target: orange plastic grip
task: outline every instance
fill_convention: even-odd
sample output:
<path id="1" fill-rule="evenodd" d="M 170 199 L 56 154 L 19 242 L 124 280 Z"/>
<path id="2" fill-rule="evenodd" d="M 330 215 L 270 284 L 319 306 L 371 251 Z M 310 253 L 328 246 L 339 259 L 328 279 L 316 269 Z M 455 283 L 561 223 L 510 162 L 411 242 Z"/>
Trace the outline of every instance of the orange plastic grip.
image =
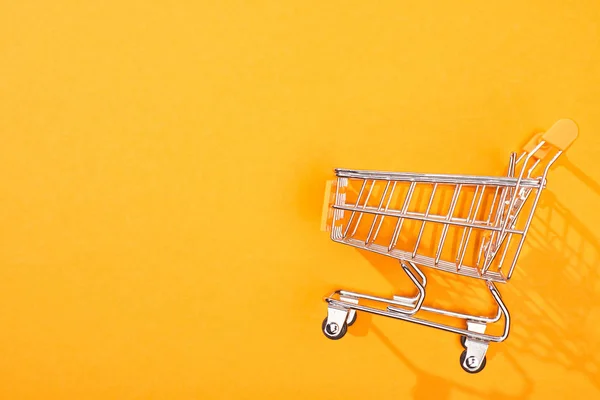
<path id="1" fill-rule="evenodd" d="M 551 145 L 559 150 L 564 151 L 571 145 L 578 136 L 578 128 L 575 122 L 569 119 L 560 119 L 552 126 L 546 132 L 537 134 L 524 146 L 524 151 L 531 152 L 542 140 L 547 143 L 539 150 L 535 153 L 535 157 L 540 159 L 545 157 L 548 153 L 550 149 L 547 145 Z"/>
<path id="2" fill-rule="evenodd" d="M 549 129 L 543 134 L 542 139 L 562 151 L 565 151 L 575 140 L 578 136 L 578 126 L 573 120 L 567 119 L 562 119 L 558 121 Z"/>
<path id="3" fill-rule="evenodd" d="M 335 188 L 334 186 L 336 182 L 335 180 L 326 180 L 326 185 L 323 203 L 321 218 L 321 228 L 320 226 L 321 231 L 327 231 L 328 229 L 329 222 L 331 210 L 330 208 L 333 201 L 332 197 L 335 192 Z"/>

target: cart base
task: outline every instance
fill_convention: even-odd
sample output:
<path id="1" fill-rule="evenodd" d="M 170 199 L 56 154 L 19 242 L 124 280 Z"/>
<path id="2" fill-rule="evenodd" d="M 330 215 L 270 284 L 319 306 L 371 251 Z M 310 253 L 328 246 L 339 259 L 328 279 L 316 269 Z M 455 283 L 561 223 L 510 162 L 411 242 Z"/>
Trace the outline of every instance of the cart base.
<path id="1" fill-rule="evenodd" d="M 476 373 L 482 371 L 486 364 L 486 353 L 490 342 L 502 342 L 508 337 L 510 322 L 510 317 L 507 309 L 493 283 L 487 282 L 491 294 L 498 306 L 498 311 L 494 317 L 488 317 L 476 316 L 422 305 L 423 298 L 419 296 L 412 298 L 394 296 L 390 299 L 359 293 L 340 290 L 324 299 L 328 304 L 328 317 L 323 321 L 322 330 L 326 337 L 333 340 L 340 339 L 346 334 L 348 327 L 353 324 L 359 311 L 402 320 L 461 335 L 461 342 L 465 349 L 460 357 L 460 365 L 467 373 Z M 417 313 L 439 314 L 459 319 L 465 323 L 467 329 L 462 329 L 423 318 L 415 317 Z M 503 315 L 505 320 L 504 331 L 501 336 L 489 335 L 485 333 L 487 325 L 499 321 Z M 382 304 L 386 308 L 376 308 L 360 304 L 361 299 Z M 423 290 L 427 281 L 424 281 L 422 286 Z M 420 282 L 414 282 L 419 286 Z"/>

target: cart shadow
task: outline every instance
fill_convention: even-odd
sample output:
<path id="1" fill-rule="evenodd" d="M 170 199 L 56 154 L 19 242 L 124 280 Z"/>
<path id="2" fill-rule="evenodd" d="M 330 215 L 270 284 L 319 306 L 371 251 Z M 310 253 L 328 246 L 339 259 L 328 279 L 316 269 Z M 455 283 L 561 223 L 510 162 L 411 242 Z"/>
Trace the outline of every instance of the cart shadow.
<path id="1" fill-rule="evenodd" d="M 524 380 L 524 389 L 518 395 L 511 395 L 493 390 L 489 391 L 475 389 L 472 385 L 466 385 L 446 377 L 433 374 L 427 370 L 419 367 L 406 356 L 402 352 L 378 327 L 372 325 L 371 330 L 380 341 L 408 368 L 413 372 L 417 380 L 412 392 L 412 398 L 417 400 L 442 399 L 447 399 L 453 397 L 458 393 L 462 393 L 487 399 L 495 400 L 524 399 L 530 396 L 533 391 L 533 383 L 524 369 L 510 356 L 508 358 L 520 375 Z"/>
<path id="2" fill-rule="evenodd" d="M 360 336 L 373 332 L 404 365 L 415 372 L 417 380 L 413 393 L 415 398 L 449 398 L 451 392 L 456 391 L 491 399 L 528 398 L 532 392 L 534 385 L 524 364 L 532 360 L 579 373 L 595 387 L 600 389 L 600 341 L 596 320 L 600 315 L 600 277 L 596 267 L 600 264 L 600 242 L 591 228 L 563 205 L 551 190 L 547 188 L 542 196 L 514 276 L 510 283 L 499 287 L 509 310 L 513 310 L 511 332 L 506 342 L 491 345 L 488 351 L 489 364 L 499 351 L 525 383 L 519 394 L 479 391 L 471 386 L 464 386 L 458 381 L 436 375 L 419 367 L 403 354 L 395 344 L 372 321 L 370 314 L 362 313 L 351 333 Z M 425 268 L 429 281 L 427 290 L 434 294 L 427 297 L 426 304 L 452 308 L 459 311 L 485 315 L 485 310 L 493 310 L 493 301 L 485 301 L 485 284 L 475 285 L 473 280 L 434 270 Z M 363 250 L 357 250 L 392 285 L 396 294 L 411 295 L 415 293 L 406 293 L 407 278 L 394 260 Z M 586 197 L 600 197 L 600 185 L 564 157 L 553 169 L 564 168 L 584 186 Z"/>
<path id="3" fill-rule="evenodd" d="M 527 247 L 519 261 L 519 265 L 511 282 L 504 291 L 509 302 L 518 306 L 513 313 L 513 328 L 505 349 L 517 358 L 524 355 L 533 357 L 547 365 L 553 365 L 579 373 L 595 387 L 600 389 L 600 340 L 597 319 L 600 315 L 600 274 L 597 269 L 600 264 L 600 243 L 594 231 L 588 227 L 591 222 L 582 220 L 561 203 L 553 191 L 547 190 L 543 195 L 526 240 Z M 565 158 L 560 164 L 585 187 L 585 197 L 600 199 L 600 185 Z"/>
<path id="4" fill-rule="evenodd" d="M 595 320 L 600 314 L 600 293 L 596 290 L 600 280 L 597 267 L 600 263 L 600 244 L 591 231 L 548 192 L 544 205 L 530 232 L 529 243 L 530 251 L 520 260 L 514 283 L 505 291 L 520 307 L 514 316 L 514 328 L 507 343 L 508 350 L 515 354 L 532 356 L 546 364 L 555 364 L 567 370 L 579 372 L 589 380 L 596 388 L 600 388 L 600 342 Z M 560 232 L 555 228 L 563 224 Z"/>

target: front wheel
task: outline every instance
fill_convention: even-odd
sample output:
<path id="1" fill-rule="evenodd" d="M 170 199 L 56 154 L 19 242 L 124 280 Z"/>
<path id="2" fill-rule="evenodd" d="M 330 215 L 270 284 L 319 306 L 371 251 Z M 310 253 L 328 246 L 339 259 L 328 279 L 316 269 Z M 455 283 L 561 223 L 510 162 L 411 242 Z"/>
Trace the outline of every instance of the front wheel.
<path id="1" fill-rule="evenodd" d="M 340 327 L 337 323 L 333 322 L 328 324 L 328 318 L 324 318 L 322 325 L 322 330 L 325 336 L 329 339 L 334 340 L 338 340 L 342 338 L 346 334 L 347 330 L 347 324 L 345 323 Z"/>
<path id="2" fill-rule="evenodd" d="M 484 356 L 479 366 L 475 367 L 477 360 L 476 358 L 472 356 L 468 358 L 466 363 L 467 367 L 464 366 L 467 353 L 467 350 L 465 350 L 461 353 L 460 360 L 460 364 L 464 371 L 474 374 L 481 372 L 485 368 L 486 364 L 486 357 Z"/>

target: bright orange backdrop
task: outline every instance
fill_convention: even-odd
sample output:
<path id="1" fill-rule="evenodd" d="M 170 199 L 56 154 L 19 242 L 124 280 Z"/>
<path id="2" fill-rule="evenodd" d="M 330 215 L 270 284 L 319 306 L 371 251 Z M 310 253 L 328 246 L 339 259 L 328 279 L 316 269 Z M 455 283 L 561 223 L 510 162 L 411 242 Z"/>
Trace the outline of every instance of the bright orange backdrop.
<path id="1" fill-rule="evenodd" d="M 600 398 L 600 135 L 600 2 L 590 1 L 419 2 L 311 1 L 212 1 L 188 2 L 127 0 L 98 2 L 21 0 L 1 4 L 0 8 L 0 399 L 384 399 L 545 399 Z M 334 167 L 488 174 L 501 173 L 509 155 L 536 130 L 548 128 L 559 118 L 573 118 L 580 126 L 580 137 L 549 178 L 550 183 L 533 226 L 536 238 L 529 241 L 513 281 L 500 289 L 513 314 L 514 328 L 506 344 L 491 345 L 486 370 L 478 375 L 468 375 L 459 368 L 460 345 L 454 335 L 383 318 L 363 316 L 342 341 L 328 341 L 319 329 L 327 309 L 321 298 L 336 288 L 346 287 L 388 294 L 402 285 L 396 266 L 334 243 L 319 229 L 324 183 Z M 447 294 L 460 303 L 462 287 L 449 285 Z"/>

